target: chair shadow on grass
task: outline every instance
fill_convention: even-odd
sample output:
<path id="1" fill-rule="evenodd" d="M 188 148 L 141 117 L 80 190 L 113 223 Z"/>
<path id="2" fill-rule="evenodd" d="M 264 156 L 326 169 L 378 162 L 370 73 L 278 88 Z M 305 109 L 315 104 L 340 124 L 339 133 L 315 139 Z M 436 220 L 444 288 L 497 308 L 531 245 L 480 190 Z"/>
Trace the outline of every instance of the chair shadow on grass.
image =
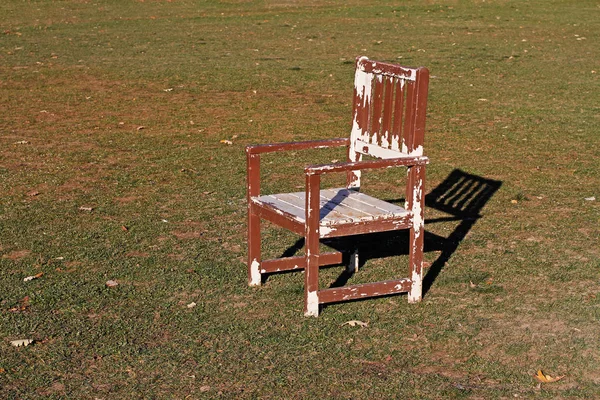
<path id="1" fill-rule="evenodd" d="M 503 182 L 485 178 L 456 169 L 449 174 L 447 178 L 425 196 L 426 214 L 425 218 L 426 226 L 424 252 L 440 252 L 439 256 L 429 267 L 423 281 L 423 294 L 425 295 L 460 244 L 477 221 L 482 218 L 481 210 L 501 186 Z M 394 256 L 408 255 L 409 242 L 409 230 L 401 230 L 325 240 L 322 243 L 339 251 L 345 251 L 343 264 L 347 264 L 349 258 L 348 249 L 358 248 L 359 260 L 359 267 L 363 266 L 368 260 Z M 427 230 L 428 226 L 441 222 L 457 222 L 456 226 L 448 237 L 443 237 Z M 291 257 L 304 247 L 304 239 L 302 238 L 284 251 L 281 257 Z M 344 270 L 329 287 L 340 287 L 345 285 L 354 273 Z M 449 216 L 427 219 L 427 208 L 438 210 Z M 403 203 L 404 199 L 386 199 L 392 203 Z"/>

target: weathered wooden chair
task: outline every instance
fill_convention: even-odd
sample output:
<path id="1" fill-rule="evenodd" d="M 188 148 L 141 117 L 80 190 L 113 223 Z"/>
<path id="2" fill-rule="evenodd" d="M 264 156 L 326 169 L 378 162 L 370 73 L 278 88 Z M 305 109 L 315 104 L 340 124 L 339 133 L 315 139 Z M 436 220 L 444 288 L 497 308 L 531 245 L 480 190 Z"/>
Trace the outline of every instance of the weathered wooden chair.
<path id="1" fill-rule="evenodd" d="M 420 302 L 422 295 L 423 247 L 424 227 L 424 174 L 428 158 L 423 156 L 423 146 L 429 73 L 426 68 L 413 69 L 360 57 L 356 62 L 353 121 L 350 137 L 316 141 L 255 145 L 247 147 L 248 255 L 248 273 L 249 285 L 261 285 L 262 274 L 288 270 L 305 269 L 305 316 L 318 316 L 320 304 L 407 292 L 409 302 Z M 319 253 L 320 239 L 394 230 L 410 229 L 409 277 L 393 280 L 334 288 L 319 289 L 318 280 L 319 266 L 342 264 L 342 252 Z M 260 195 L 260 154 L 271 152 L 331 147 L 348 146 L 348 162 L 308 166 L 304 169 L 306 185 L 304 192 Z M 405 208 L 359 193 L 361 170 L 408 166 Z M 261 245 L 260 222 L 262 218 L 305 237 L 305 255 L 268 260 L 261 260 Z M 345 172 L 347 176 L 347 187 L 320 190 L 321 174 Z M 358 265 L 357 253 L 351 255 L 350 270 Z M 363 155 L 372 156 L 367 160 L 363 160 Z"/>

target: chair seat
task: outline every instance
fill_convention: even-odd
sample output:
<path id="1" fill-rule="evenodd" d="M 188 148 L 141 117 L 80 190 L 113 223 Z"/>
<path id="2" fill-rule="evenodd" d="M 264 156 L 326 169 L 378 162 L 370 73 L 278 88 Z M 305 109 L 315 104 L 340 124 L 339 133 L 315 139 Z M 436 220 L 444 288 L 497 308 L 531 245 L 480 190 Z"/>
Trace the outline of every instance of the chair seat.
<path id="1" fill-rule="evenodd" d="M 394 219 L 404 219 L 409 216 L 410 212 L 401 207 L 395 205 L 356 191 L 342 188 L 320 190 L 320 212 L 319 223 L 322 228 L 333 227 L 346 224 L 368 223 L 370 222 Z M 260 203 L 270 206 L 292 216 L 296 221 L 305 224 L 305 192 L 297 192 L 295 193 L 285 193 L 260 196 L 256 200 Z"/>

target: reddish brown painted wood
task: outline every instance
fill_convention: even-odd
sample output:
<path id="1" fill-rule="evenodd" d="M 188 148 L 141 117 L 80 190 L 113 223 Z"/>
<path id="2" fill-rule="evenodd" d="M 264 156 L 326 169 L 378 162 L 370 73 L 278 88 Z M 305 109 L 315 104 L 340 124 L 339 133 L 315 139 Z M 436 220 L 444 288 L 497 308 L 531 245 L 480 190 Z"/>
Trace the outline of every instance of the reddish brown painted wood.
<path id="1" fill-rule="evenodd" d="M 392 148 L 403 150 L 402 144 L 403 142 L 402 135 L 402 125 L 404 110 L 404 81 L 400 79 L 396 79 L 395 85 L 394 111 L 392 133 Z"/>
<path id="2" fill-rule="evenodd" d="M 397 65 L 378 61 L 374 61 L 366 59 L 359 57 L 357 60 L 357 67 L 363 71 L 369 73 L 374 73 L 402 78 L 410 78 L 413 74 L 413 70 Z"/>
<path id="3" fill-rule="evenodd" d="M 278 259 L 264 260 L 261 263 L 261 273 L 269 273 L 293 270 L 301 270 L 305 268 L 305 256 L 296 256 L 292 257 L 288 257 Z M 327 252 L 319 254 L 319 266 L 342 264 L 343 256 L 343 252 Z"/>
<path id="4" fill-rule="evenodd" d="M 427 98 L 428 94 L 429 72 L 426 68 L 419 68 L 417 71 L 417 76 L 416 99 L 414 123 L 415 124 L 413 132 L 414 137 L 413 142 L 414 149 L 422 145 L 423 147 L 424 139 L 425 126 L 426 118 Z"/>
<path id="5" fill-rule="evenodd" d="M 391 129 L 392 123 L 392 119 L 394 114 L 393 105 L 394 96 L 393 95 L 394 88 L 393 77 L 385 77 L 384 82 L 384 90 L 383 113 L 380 144 L 386 148 L 391 148 L 391 139 L 392 133 Z"/>
<path id="6" fill-rule="evenodd" d="M 330 140 L 247 146 L 248 162 L 248 244 L 249 282 L 260 282 L 260 274 L 293 269 L 305 269 L 305 315 L 318 316 L 320 304 L 404 292 L 409 292 L 409 302 L 420 301 L 422 294 L 423 247 L 424 172 L 429 158 L 421 156 L 425 125 L 429 71 L 423 67 L 415 69 L 359 58 L 356 63 L 352 129 L 350 139 L 343 138 Z M 319 254 L 319 239 L 398 229 L 410 229 L 409 264 L 410 278 L 347 287 L 318 290 L 319 266 L 340 263 L 342 259 L 340 252 Z M 348 146 L 348 162 L 322 165 L 312 165 L 305 168 L 306 187 L 304 193 L 292 193 L 260 196 L 260 154 L 271 152 L 323 148 L 334 146 Z M 320 175 L 332 172 L 346 172 L 348 186 L 357 189 L 360 185 L 360 172 L 365 169 L 400 167 L 408 167 L 405 209 L 385 203 L 371 197 L 342 189 L 320 190 Z M 265 219 L 305 237 L 305 256 L 272 260 L 260 260 L 260 219 Z M 374 156 L 376 160 L 362 161 L 362 154 Z"/>
<path id="7" fill-rule="evenodd" d="M 261 259 L 261 249 L 260 218 L 255 211 L 255 208 L 250 197 L 259 195 L 260 191 L 260 160 L 258 155 L 247 154 L 247 204 L 248 208 L 247 212 L 248 222 L 248 284 L 259 284 L 258 279 L 254 283 L 251 269 L 254 262 L 260 263 Z"/>
<path id="8" fill-rule="evenodd" d="M 312 165 L 305 168 L 305 173 L 310 175 L 313 174 L 319 174 L 359 170 L 384 168 L 402 166 L 425 165 L 429 163 L 429 159 L 424 156 L 410 156 L 401 158 L 389 159 L 368 160 L 364 161 L 330 164 L 316 165 Z"/>
<path id="9" fill-rule="evenodd" d="M 319 291 L 319 301 L 321 304 L 359 299 L 408 292 L 411 288 L 411 283 L 410 279 L 404 279 L 385 281 L 334 288 L 323 289 Z"/>
<path id="10" fill-rule="evenodd" d="M 406 93 L 405 91 L 407 105 L 403 117 L 403 129 L 402 142 L 406 147 L 406 152 L 408 153 L 412 152 L 415 148 L 415 140 L 414 136 L 415 126 L 415 118 L 416 114 L 415 110 L 416 102 L 416 92 L 414 83 L 406 83 Z"/>
<path id="11" fill-rule="evenodd" d="M 290 151 L 325 148 L 332 147 L 345 146 L 349 144 L 349 138 L 338 138 L 334 139 L 310 141 L 277 143 L 258 145 L 250 145 L 246 147 L 246 152 L 250 154 L 257 154 L 284 151 Z"/>
<path id="12" fill-rule="evenodd" d="M 254 203 L 253 212 L 260 217 L 300 235 L 304 235 L 305 231 L 304 223 L 297 221 L 294 216 L 291 215 L 280 210 L 276 210 L 265 204 L 258 204 L 251 200 L 252 203 Z"/>
<path id="13" fill-rule="evenodd" d="M 373 92 L 373 108 L 371 120 L 372 125 L 370 130 L 371 138 L 370 142 L 374 144 L 381 145 L 381 124 L 383 116 L 382 114 L 383 110 L 383 96 L 384 86 L 382 76 L 377 76 L 373 81 L 374 88 Z"/>
<path id="14" fill-rule="evenodd" d="M 319 226 L 320 204 L 320 175 L 306 175 L 306 203 L 305 250 L 306 263 L 305 264 L 305 306 L 304 311 L 306 316 L 318 316 L 319 311 L 318 300 L 318 284 L 319 262 Z"/>
<path id="15" fill-rule="evenodd" d="M 411 214 L 403 217 L 385 220 L 380 220 L 369 223 L 351 223 L 339 225 L 336 225 L 334 230 L 324 230 L 321 234 L 321 238 L 330 238 L 347 236 L 377 232 L 381 232 L 405 229 L 411 228 L 412 224 Z"/>
<path id="16" fill-rule="evenodd" d="M 424 229 L 424 197 L 423 190 L 414 190 L 411 208 L 415 216 L 413 225 L 410 230 L 409 249 L 409 265 L 411 273 L 411 279 L 413 283 L 409 297 L 409 302 L 417 302 L 421 301 L 422 295 L 423 256 L 424 238 L 425 234 Z M 424 181 L 425 177 L 424 170 L 420 165 L 413 168 L 413 183 L 422 189 L 424 186 Z"/>

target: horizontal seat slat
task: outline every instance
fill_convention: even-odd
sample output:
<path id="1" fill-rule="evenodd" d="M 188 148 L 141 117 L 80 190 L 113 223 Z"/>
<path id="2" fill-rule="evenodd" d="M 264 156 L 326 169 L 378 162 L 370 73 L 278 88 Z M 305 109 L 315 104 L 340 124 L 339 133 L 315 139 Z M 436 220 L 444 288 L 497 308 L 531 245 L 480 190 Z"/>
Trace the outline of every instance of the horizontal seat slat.
<path id="1" fill-rule="evenodd" d="M 406 218 L 410 213 L 403 208 L 359 192 L 342 188 L 326 189 L 320 191 L 320 226 L 328 228 L 348 224 L 354 225 L 382 220 Z M 292 216 L 294 220 L 303 224 L 305 220 L 305 192 L 297 192 L 295 193 L 284 193 L 261 196 L 252 200 L 259 204 L 263 204 Z"/>

